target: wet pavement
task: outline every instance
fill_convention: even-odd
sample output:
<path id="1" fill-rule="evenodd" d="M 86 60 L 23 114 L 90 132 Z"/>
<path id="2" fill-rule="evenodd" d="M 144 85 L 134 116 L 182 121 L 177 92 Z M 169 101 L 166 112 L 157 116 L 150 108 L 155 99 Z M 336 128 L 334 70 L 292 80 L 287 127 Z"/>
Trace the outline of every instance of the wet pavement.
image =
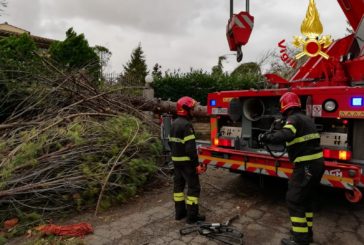
<path id="1" fill-rule="evenodd" d="M 289 218 L 284 199 L 287 186 L 286 180 L 268 177 L 260 178 L 254 175 L 241 175 L 218 169 L 209 169 L 201 178 L 202 191 L 201 196 L 201 213 L 207 214 L 207 222 L 223 222 L 237 214 L 241 216 L 231 224 L 244 234 L 244 244 L 280 244 L 281 239 L 288 236 L 290 227 Z M 212 240 L 195 232 L 184 236 L 179 235 L 180 228 L 186 227 L 185 220 L 179 221 L 174 221 L 174 204 L 172 200 L 172 183 L 145 193 L 123 206 L 101 214 L 97 218 L 90 215 L 84 215 L 80 217 L 76 217 L 74 221 L 86 221 L 91 223 L 95 230 L 94 234 L 85 237 L 85 243 L 92 245 L 110 245 L 114 244 L 137 245 L 152 245 L 163 244 L 172 245 L 195 244 L 224 244 Z M 314 244 L 330 245 L 334 244 L 343 245 L 355 245 L 364 244 L 364 207 L 363 202 L 354 205 L 347 202 L 342 191 L 323 187 L 319 209 L 314 218 Z"/>

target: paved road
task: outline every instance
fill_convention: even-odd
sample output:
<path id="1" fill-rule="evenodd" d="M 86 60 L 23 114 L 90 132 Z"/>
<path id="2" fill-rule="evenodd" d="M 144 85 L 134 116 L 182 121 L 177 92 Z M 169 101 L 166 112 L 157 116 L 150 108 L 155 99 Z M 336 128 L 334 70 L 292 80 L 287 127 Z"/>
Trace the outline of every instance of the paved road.
<path id="1" fill-rule="evenodd" d="M 244 244 L 267 244 L 280 244 L 281 238 L 288 236 L 289 224 L 289 217 L 285 206 L 284 197 L 287 186 L 286 181 L 269 177 L 262 179 L 250 175 L 242 176 L 223 170 L 209 169 L 207 173 L 201 177 L 202 187 L 201 205 L 202 212 L 206 214 L 209 222 L 223 222 L 237 213 L 241 217 L 232 224 L 244 233 Z M 74 220 L 91 222 L 95 228 L 95 234 L 85 237 L 85 242 L 90 245 L 135 244 L 155 245 L 160 244 L 174 245 L 193 244 L 220 244 L 195 233 L 190 235 L 183 236 L 179 235 L 179 229 L 185 226 L 185 221 L 174 221 L 173 204 L 171 199 L 172 187 L 171 183 L 135 198 L 131 203 L 103 214 L 97 219 L 86 216 L 78 217 Z M 355 245 L 364 244 L 364 203 L 354 205 L 349 204 L 344 200 L 342 192 L 331 189 L 323 189 L 320 211 L 315 217 L 315 244 L 329 245 Z"/>

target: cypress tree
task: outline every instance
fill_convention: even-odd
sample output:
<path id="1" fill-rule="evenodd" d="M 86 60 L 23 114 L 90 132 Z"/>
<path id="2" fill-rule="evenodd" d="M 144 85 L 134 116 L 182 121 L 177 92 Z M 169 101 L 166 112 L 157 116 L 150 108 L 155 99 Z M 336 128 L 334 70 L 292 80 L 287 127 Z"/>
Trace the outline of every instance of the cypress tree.
<path id="1" fill-rule="evenodd" d="M 140 84 L 144 83 L 145 78 L 148 73 L 145 57 L 140 42 L 136 49 L 133 50 L 130 61 L 128 61 L 126 65 L 123 66 L 124 70 L 123 77 L 123 79 L 133 83 L 140 83 Z"/>

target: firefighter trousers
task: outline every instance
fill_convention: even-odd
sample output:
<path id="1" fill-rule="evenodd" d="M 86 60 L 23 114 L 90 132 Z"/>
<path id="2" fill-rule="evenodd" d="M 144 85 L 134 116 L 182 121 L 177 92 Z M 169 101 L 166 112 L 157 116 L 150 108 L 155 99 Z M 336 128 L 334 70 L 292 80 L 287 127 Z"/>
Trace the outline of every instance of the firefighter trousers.
<path id="1" fill-rule="evenodd" d="M 313 240 L 313 233 L 312 229 L 313 225 L 313 210 L 315 209 L 318 199 L 320 181 L 324 171 L 324 163 L 323 158 L 296 164 L 288 184 L 288 190 L 286 195 L 286 199 L 292 225 L 291 233 L 295 242 L 299 244 L 310 244 Z"/>
<path id="2" fill-rule="evenodd" d="M 189 219 L 194 219 L 198 214 L 198 205 L 201 187 L 200 186 L 199 177 L 196 171 L 195 164 L 188 162 L 182 165 L 180 164 L 174 164 L 174 198 L 176 214 L 176 219 L 179 220 L 187 215 Z M 185 197 L 184 190 L 187 183 L 187 197 Z"/>

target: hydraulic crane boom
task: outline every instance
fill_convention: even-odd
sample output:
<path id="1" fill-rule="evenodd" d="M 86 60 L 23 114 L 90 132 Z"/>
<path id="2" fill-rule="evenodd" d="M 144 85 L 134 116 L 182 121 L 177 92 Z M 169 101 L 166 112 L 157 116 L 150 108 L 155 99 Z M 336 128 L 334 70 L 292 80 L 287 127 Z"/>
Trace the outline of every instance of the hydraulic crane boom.
<path id="1" fill-rule="evenodd" d="M 347 18 L 350 24 L 354 31 L 356 30 L 363 17 L 364 9 L 364 1 L 362 0 L 338 0 L 338 2 L 340 6 Z"/>

